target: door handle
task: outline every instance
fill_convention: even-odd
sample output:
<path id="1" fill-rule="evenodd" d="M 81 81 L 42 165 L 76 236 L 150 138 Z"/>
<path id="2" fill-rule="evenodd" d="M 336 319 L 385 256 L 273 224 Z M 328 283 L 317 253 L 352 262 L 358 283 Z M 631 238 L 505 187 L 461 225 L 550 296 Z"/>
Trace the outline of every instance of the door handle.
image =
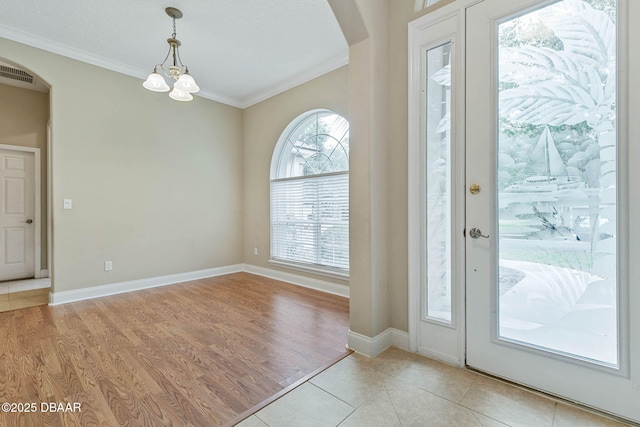
<path id="1" fill-rule="evenodd" d="M 33 220 L 31 219 L 26 219 L 28 220 L 24 221 L 25 223 L 29 224 L 33 223 Z"/>
<path id="2" fill-rule="evenodd" d="M 491 236 L 487 235 L 483 235 L 480 229 L 476 228 L 472 228 L 469 232 L 470 237 L 475 238 L 473 239 L 478 239 L 479 237 L 488 238 Z"/>

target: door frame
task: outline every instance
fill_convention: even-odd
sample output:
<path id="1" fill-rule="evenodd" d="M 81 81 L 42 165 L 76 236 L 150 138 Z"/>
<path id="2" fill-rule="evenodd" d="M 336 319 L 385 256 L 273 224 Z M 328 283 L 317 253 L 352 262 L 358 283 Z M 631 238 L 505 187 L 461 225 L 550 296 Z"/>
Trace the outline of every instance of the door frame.
<path id="1" fill-rule="evenodd" d="M 466 365 L 466 336 L 465 239 L 463 232 L 465 225 L 465 160 L 465 78 L 466 8 L 483 0 L 459 0 L 447 4 L 409 23 L 408 30 L 409 45 L 408 130 L 408 321 L 409 351 L 417 352 L 462 367 Z M 457 22 L 451 81 L 457 88 L 451 98 L 451 115 L 452 119 L 451 134 L 452 154 L 456 153 L 457 157 L 452 157 L 451 173 L 452 181 L 452 212 L 451 216 L 452 268 L 456 273 L 452 279 L 452 324 L 444 326 L 455 333 L 456 349 L 438 338 L 428 349 L 420 345 L 420 337 L 423 284 L 425 280 L 423 266 L 426 253 L 424 222 L 425 182 L 424 160 L 425 150 L 424 96 L 423 89 L 424 79 L 422 61 L 422 52 L 429 43 L 424 43 L 430 28 L 439 23 L 454 18 Z M 439 40 L 441 36 L 434 36 L 433 40 Z"/>
<path id="2" fill-rule="evenodd" d="M 433 347 L 426 352 L 420 348 L 420 326 L 421 319 L 424 251 L 423 238 L 423 186 L 421 182 L 424 178 L 422 154 L 425 134 L 423 124 L 424 106 L 422 93 L 423 75 L 420 50 L 424 47 L 420 40 L 431 27 L 441 21 L 455 16 L 458 21 L 456 58 L 458 67 L 452 71 L 452 84 L 457 84 L 459 89 L 458 95 L 452 98 L 451 115 L 458 114 L 459 120 L 453 129 L 452 143 L 465 148 L 465 72 L 466 12 L 468 8 L 487 0 L 452 0 L 408 24 L 408 57 L 409 64 L 408 87 L 408 311 L 409 349 L 458 366 L 466 366 L 466 324 L 464 320 L 466 305 L 466 279 L 463 275 L 451 284 L 455 289 L 452 305 L 457 321 L 455 330 L 460 344 L 455 353 L 440 353 L 436 339 Z M 640 212 L 640 197 L 629 191 L 628 196 L 620 198 L 619 222 L 626 224 L 628 235 L 633 237 L 618 241 L 619 251 L 629 260 L 626 271 L 619 271 L 618 280 L 625 280 L 629 283 L 640 278 L 640 264 L 630 261 L 640 258 L 640 239 L 634 240 L 633 236 L 640 236 L 640 221 L 630 221 L 631 213 Z M 628 120 L 634 112 L 640 111 L 640 97 L 620 96 L 618 100 L 622 108 L 618 130 L 618 138 L 628 140 L 632 136 L 640 135 L 640 121 Z M 629 343 L 629 332 L 640 327 L 640 310 L 634 310 L 630 307 L 624 320 L 630 329 L 622 332 L 621 354 L 621 368 L 626 366 L 628 360 L 640 360 L 640 347 L 637 342 Z M 640 72 L 640 55 L 632 55 L 619 65 L 619 87 L 625 87 L 625 94 L 640 93 L 640 78 L 629 79 Z M 619 152 L 620 162 L 625 162 L 619 174 L 619 179 L 626 180 L 629 186 L 640 179 L 640 168 L 631 167 L 632 159 L 640 159 L 640 144 L 626 144 L 626 152 Z M 462 201 L 452 214 L 452 228 L 461 233 L 465 226 L 466 205 L 466 189 L 464 180 L 452 188 L 452 198 L 462 196 Z M 618 50 L 630 51 L 628 41 L 640 39 L 640 28 L 621 21 L 623 36 L 618 38 Z M 640 390 L 640 367 L 632 365 L 625 374 L 633 394 Z M 630 17 L 640 15 L 640 2 L 622 1 Z M 465 239 L 462 237 L 462 245 L 454 249 L 455 260 L 463 259 L 461 266 L 465 267 Z M 632 285 L 628 290 L 628 304 L 638 300 L 640 288 Z M 463 177 L 467 166 L 463 158 L 454 168 L 452 173 L 457 176 L 462 168 Z M 457 236 L 453 244 L 460 244 Z"/>
<path id="3" fill-rule="evenodd" d="M 35 190 L 34 210 L 34 230 L 34 248 L 35 252 L 34 257 L 34 278 L 36 279 L 46 277 L 46 272 L 42 271 L 41 258 L 41 238 L 42 234 L 41 201 L 41 169 L 40 148 L 17 146 L 4 144 L 0 144 L 0 150 L 11 151 L 25 153 L 32 153 L 34 156 L 34 178 Z"/>

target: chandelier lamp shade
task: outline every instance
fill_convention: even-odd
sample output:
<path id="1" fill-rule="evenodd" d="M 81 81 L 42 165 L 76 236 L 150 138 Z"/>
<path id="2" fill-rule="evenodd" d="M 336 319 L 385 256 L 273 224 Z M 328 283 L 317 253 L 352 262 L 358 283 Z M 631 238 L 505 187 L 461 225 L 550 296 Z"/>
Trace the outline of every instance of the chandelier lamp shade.
<path id="1" fill-rule="evenodd" d="M 143 84 L 143 87 L 151 91 L 158 92 L 166 92 L 171 89 L 165 80 L 165 76 L 174 80 L 173 89 L 169 94 L 170 98 L 179 101 L 191 101 L 193 98 L 192 93 L 198 92 L 199 88 L 192 76 L 189 73 L 188 67 L 183 64 L 180 57 L 179 50 L 181 43 L 176 37 L 176 19 L 182 18 L 183 14 L 178 8 L 168 7 L 164 10 L 173 20 L 173 33 L 167 40 L 169 47 L 167 54 L 162 63 L 156 65 L 151 73 Z M 171 56 L 171 61 L 169 66 L 165 65 Z"/>

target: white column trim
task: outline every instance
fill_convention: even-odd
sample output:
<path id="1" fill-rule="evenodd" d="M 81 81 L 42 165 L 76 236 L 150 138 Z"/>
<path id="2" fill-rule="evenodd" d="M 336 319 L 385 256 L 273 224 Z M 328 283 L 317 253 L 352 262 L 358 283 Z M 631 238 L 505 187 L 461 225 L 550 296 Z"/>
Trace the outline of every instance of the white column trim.
<path id="1" fill-rule="evenodd" d="M 372 338 L 366 336 L 352 331 L 348 331 L 348 347 L 358 353 L 368 357 L 375 357 L 391 346 L 394 346 L 403 350 L 409 350 L 409 338 L 408 333 L 394 328 L 389 328 Z"/>

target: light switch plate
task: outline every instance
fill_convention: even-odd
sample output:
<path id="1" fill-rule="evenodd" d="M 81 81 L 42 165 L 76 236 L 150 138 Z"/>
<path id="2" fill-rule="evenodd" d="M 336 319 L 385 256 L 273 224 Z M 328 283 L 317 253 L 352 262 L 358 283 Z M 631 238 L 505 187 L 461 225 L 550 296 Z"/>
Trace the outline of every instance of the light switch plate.
<path id="1" fill-rule="evenodd" d="M 63 199 L 63 209 L 72 209 L 72 199 Z"/>

